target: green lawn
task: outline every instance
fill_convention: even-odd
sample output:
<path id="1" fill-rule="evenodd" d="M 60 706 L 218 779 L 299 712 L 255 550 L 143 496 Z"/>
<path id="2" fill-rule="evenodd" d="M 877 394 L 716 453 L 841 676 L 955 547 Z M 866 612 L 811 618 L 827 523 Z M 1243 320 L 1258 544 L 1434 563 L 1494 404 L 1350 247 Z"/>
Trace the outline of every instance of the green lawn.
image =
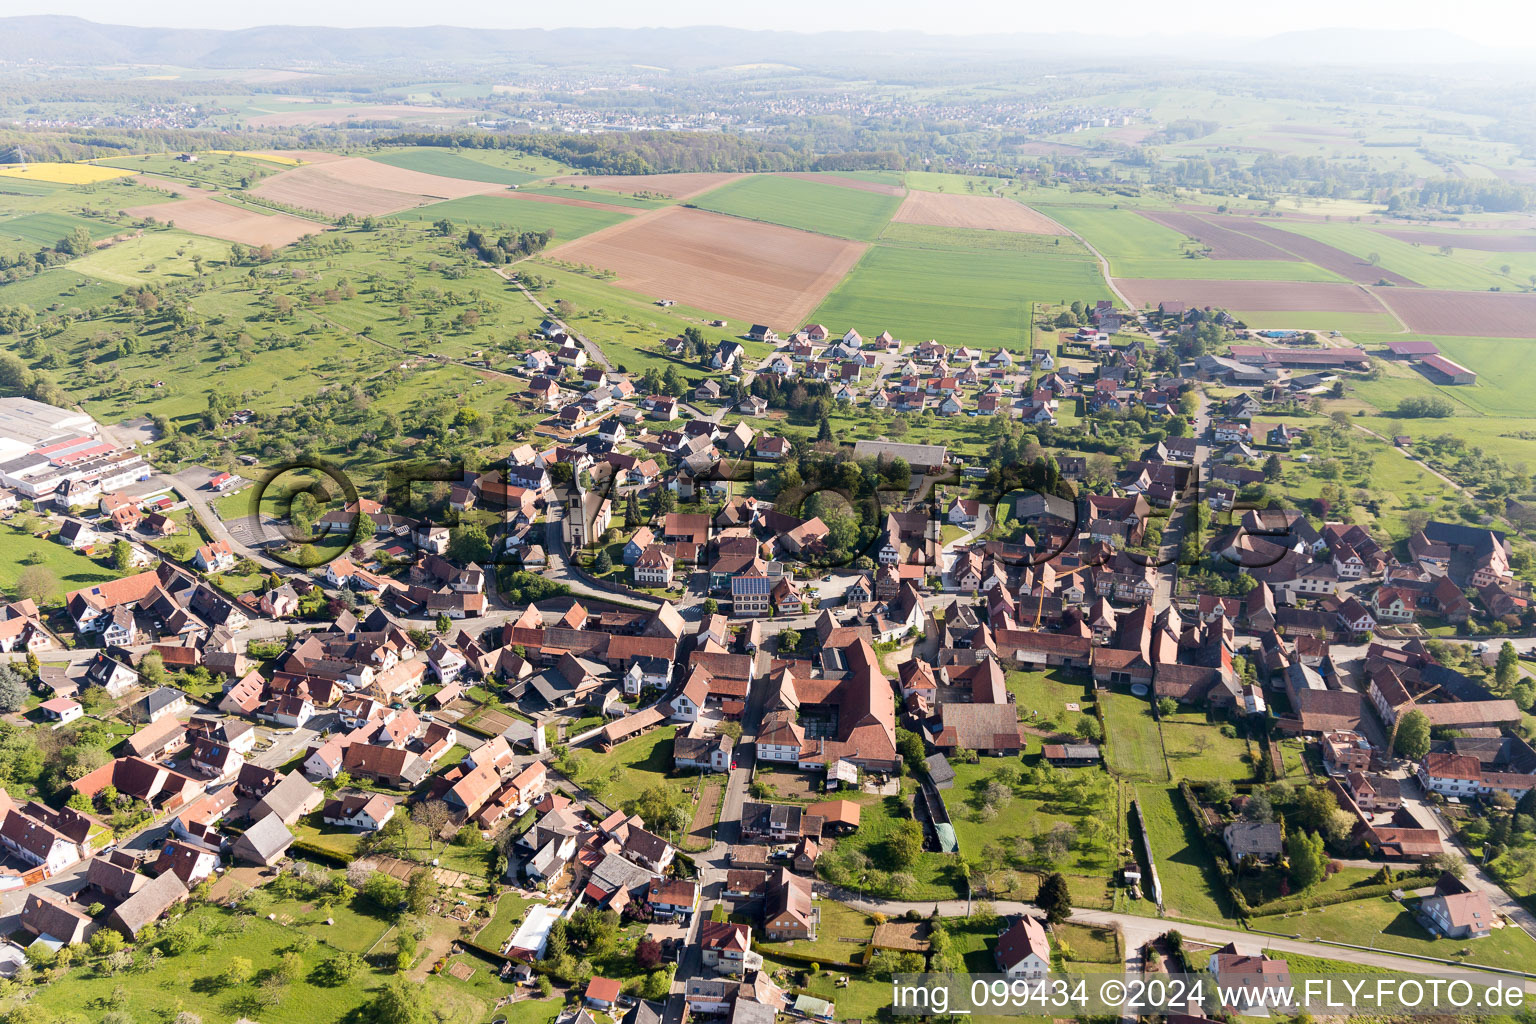
<path id="1" fill-rule="evenodd" d="M 838 961 L 859 964 L 863 963 L 874 928 L 874 922 L 866 913 L 830 899 L 820 899 L 814 905 L 821 911 L 816 939 L 779 942 L 770 941 L 755 932 L 753 937 L 761 942 L 764 949 L 770 952 L 780 950 L 802 956 L 813 957 L 822 962 Z"/>
<path id="2" fill-rule="evenodd" d="M 1157 722 L 1153 717 L 1151 706 L 1146 699 L 1123 693 L 1111 692 L 1105 696 L 1104 713 L 1108 764 L 1117 774 L 1156 781 L 1169 779 Z"/>
<path id="3" fill-rule="evenodd" d="M 985 337 L 985 344 L 1024 353 L 1031 349 L 1030 302 L 1091 301 L 1110 296 L 1094 262 L 1083 260 L 1056 260 L 1049 256 L 1021 252 L 924 249 L 876 244 L 868 250 L 849 275 L 827 296 L 812 318 L 819 322 L 857 327 L 866 336 L 886 330 L 910 343 L 933 338 L 955 345 Z"/>
<path id="4" fill-rule="evenodd" d="M 833 854 L 840 860 L 850 854 L 862 854 L 868 858 L 867 874 L 879 874 L 890 867 L 886 841 L 898 823 L 908 817 L 901 798 L 861 793 L 847 797 L 861 805 L 860 827 L 852 835 L 839 839 Z M 924 851 L 913 864 L 901 869 L 912 875 L 912 884 L 902 889 L 901 898 L 916 900 L 946 900 L 964 896 L 965 884 L 959 873 L 956 856 Z M 904 790 L 911 792 L 916 785 L 910 778 L 902 781 Z M 858 878 L 850 879 L 851 887 L 859 888 Z"/>
<path id="5" fill-rule="evenodd" d="M 810 231 L 822 234 L 867 241 L 875 239 L 901 203 L 900 197 L 778 175 L 749 175 L 695 198 L 690 204 L 706 210 Z"/>
<path id="6" fill-rule="evenodd" d="M 1169 917 L 1229 924 L 1236 923 L 1224 910 L 1225 900 L 1214 895 L 1220 891 L 1220 880 L 1203 840 L 1196 832 L 1177 789 L 1155 784 L 1143 784 L 1136 787 L 1136 795 L 1152 845 L 1156 866 L 1163 889 L 1165 907 Z M 1148 898 L 1137 908 L 1147 913 L 1155 913 L 1155 907 Z"/>
<path id="7" fill-rule="evenodd" d="M 1081 831 L 1088 819 L 1114 823 L 1113 787 L 1101 768 L 1069 768 L 1058 774 L 1064 785 L 1047 789 L 1020 783 L 1004 790 L 1007 794 L 1001 801 L 986 792 L 999 766 L 1018 762 L 1001 758 L 981 758 L 977 764 L 955 764 L 955 786 L 944 794 L 963 858 L 982 865 L 995 898 L 1030 898 L 1039 885 L 1031 870 L 1058 870 L 1067 875 L 1077 906 L 1109 907 L 1106 885 L 1117 864 L 1118 828 L 1108 828 L 1097 846 L 1075 845 L 1062 860 L 1047 864 L 1022 855 L 1022 846 L 1034 835 L 1049 832 L 1060 822 Z M 1095 775 L 1104 785 L 1080 801 L 1066 785 Z M 1010 864 L 1019 870 L 1006 870 Z"/>
<path id="8" fill-rule="evenodd" d="M 348 985 L 327 988 L 311 981 L 313 969 L 336 953 L 324 943 L 298 952 L 303 964 L 298 978 L 283 989 L 275 1005 L 264 1006 L 255 1000 L 260 987 L 256 980 L 233 986 L 226 983 L 228 962 L 236 956 L 249 960 L 258 977 L 275 966 L 284 952 L 293 948 L 294 930 L 262 918 L 245 917 L 223 909 L 205 907 L 191 911 L 181 924 L 198 936 L 190 952 L 153 961 L 140 952 L 136 968 L 113 975 L 82 965 L 71 969 L 66 982 L 41 985 L 35 989 L 32 1004 L 49 1017 L 79 1014 L 83 1007 L 113 1006 L 113 993 L 121 988 L 124 1005 L 139 1019 L 168 1019 L 183 1010 L 199 1014 L 206 1020 L 226 1021 L 251 1014 L 270 1024 L 313 1024 L 317 1020 L 338 1021 L 360 1011 L 381 979 L 370 970 Z"/>
<path id="9" fill-rule="evenodd" d="M 552 231 L 556 243 L 569 241 L 626 219 L 628 215 L 620 211 L 611 211 L 490 195 L 482 195 L 450 200 L 416 208 L 394 215 L 402 220 L 432 222 L 444 219 L 488 229 L 493 228 L 505 231 Z"/>
<path id="10" fill-rule="evenodd" d="M 390 923 L 373 913 L 365 900 L 359 897 L 349 906 L 336 905 L 322 906 L 294 899 L 278 899 L 268 912 L 276 915 L 276 922 L 284 927 L 302 932 L 336 948 L 361 954 L 370 950 L 391 927 Z"/>
<path id="11" fill-rule="evenodd" d="M 512 186 L 537 180 L 538 175 L 496 166 L 484 162 L 467 158 L 447 149 L 439 148 L 407 148 L 398 150 L 391 149 L 369 157 L 375 161 L 396 167 L 458 179 L 488 182 Z"/>
<path id="12" fill-rule="evenodd" d="M 1222 722 L 1208 722 L 1204 714 L 1197 712 L 1182 712 L 1162 719 L 1162 736 L 1167 752 L 1167 761 L 1177 779 L 1210 780 L 1244 777 L 1251 760 L 1248 745 L 1241 737 L 1229 737 L 1222 735 Z"/>
<path id="13" fill-rule="evenodd" d="M 638 796 L 647 788 L 658 783 L 679 787 L 697 779 L 697 773 L 674 774 L 672 766 L 672 742 L 677 730 L 677 726 L 665 726 L 620 744 L 607 754 L 584 748 L 573 751 L 580 766 L 576 781 L 583 786 L 599 785 L 600 800 L 611 807 L 617 807 Z"/>
<path id="14" fill-rule="evenodd" d="M 493 950 L 500 950 L 501 946 L 516 930 L 523 918 L 530 901 L 511 893 L 505 893 L 499 898 L 492 916 L 477 935 L 476 939 L 480 945 Z"/>
<path id="15" fill-rule="evenodd" d="M 1122 944 L 1118 933 L 1113 930 L 1066 922 L 1052 927 L 1053 942 L 1058 949 L 1063 942 L 1070 947 L 1072 955 L 1067 959 L 1071 962 L 1117 964 L 1123 963 Z"/>
<path id="16" fill-rule="evenodd" d="M 1536 941 L 1516 926 L 1506 926 L 1481 939 L 1469 940 L 1434 938 L 1419 924 L 1410 911 L 1388 897 L 1333 905 L 1316 911 L 1266 919 L 1272 929 L 1300 935 L 1305 939 L 1316 938 L 1457 961 L 1465 964 L 1531 970 L 1536 961 Z"/>
<path id="17" fill-rule="evenodd" d="M 874 1020 L 879 1011 L 891 1006 L 891 987 L 889 983 L 878 981 L 857 972 L 849 974 L 849 985 L 839 987 L 836 982 L 842 975 L 834 971 L 823 971 L 808 978 L 806 966 L 800 963 L 773 959 L 771 952 L 764 957 L 764 967 L 791 999 L 796 995 L 807 994 L 833 1002 L 836 1008 L 835 1015 L 838 1020 Z M 765 944 L 764 949 L 771 949 L 774 944 Z"/>
<path id="18" fill-rule="evenodd" d="M 1019 709 L 1024 713 L 1023 723 L 1037 728 L 1070 730 L 1080 714 L 1091 713 L 1094 701 L 1093 692 L 1087 688 L 1088 676 L 1064 669 L 1030 670 L 1009 669 L 1005 676 L 1006 685 L 1015 698 Z M 1067 704 L 1078 704 L 1078 711 L 1067 710 Z"/>
<path id="19" fill-rule="evenodd" d="M 45 579 L 52 583 L 49 605 L 60 602 L 66 592 L 118 578 L 121 574 L 79 553 L 73 552 L 52 538 L 37 539 L 17 528 L 15 520 L 0 522 L 0 591 L 14 596 L 18 579 L 35 565 L 49 574 Z"/>
<path id="20" fill-rule="evenodd" d="M 445 1024 L 480 1024 L 492 1018 L 505 1018 L 509 1024 L 550 1024 L 564 1007 L 559 998 L 543 999 L 534 994 L 508 1005 L 497 1006 L 500 999 L 515 991 L 499 978 L 496 966 L 478 957 L 466 954 L 447 957 L 443 971 L 429 976 L 423 987 L 431 993 L 434 1005 L 433 1018 Z M 450 974 L 448 969 L 458 964 L 473 971 L 467 981 L 461 981 Z"/>

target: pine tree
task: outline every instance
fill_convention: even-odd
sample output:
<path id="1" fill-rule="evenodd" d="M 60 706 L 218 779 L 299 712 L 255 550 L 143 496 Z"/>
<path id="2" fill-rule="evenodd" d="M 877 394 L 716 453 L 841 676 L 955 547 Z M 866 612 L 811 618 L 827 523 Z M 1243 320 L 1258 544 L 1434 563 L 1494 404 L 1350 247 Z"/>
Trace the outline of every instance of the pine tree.
<path id="1" fill-rule="evenodd" d="M 639 506 L 636 492 L 631 491 L 626 500 L 625 517 L 626 529 L 636 529 L 643 521 Z"/>
<path id="2" fill-rule="evenodd" d="M 1061 923 L 1069 919 L 1072 911 L 1070 893 L 1064 877 L 1058 872 L 1050 872 L 1041 882 L 1035 900 L 1036 904 L 1045 912 L 1047 921 L 1053 925 Z"/>

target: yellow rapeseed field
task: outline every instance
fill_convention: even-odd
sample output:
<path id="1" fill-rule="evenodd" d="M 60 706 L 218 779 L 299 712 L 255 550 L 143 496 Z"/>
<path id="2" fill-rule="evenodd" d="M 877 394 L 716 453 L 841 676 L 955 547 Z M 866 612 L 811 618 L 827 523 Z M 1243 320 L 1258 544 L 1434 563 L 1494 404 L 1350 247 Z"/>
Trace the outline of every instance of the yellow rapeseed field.
<path id="1" fill-rule="evenodd" d="M 255 151 L 234 151 L 212 150 L 211 153 L 222 155 L 233 155 L 293 166 L 299 166 L 305 162 L 299 159 L 267 152 Z"/>
<path id="2" fill-rule="evenodd" d="M 29 163 L 0 165 L 0 176 L 29 179 L 69 185 L 90 184 L 131 175 L 133 171 L 84 163 Z"/>

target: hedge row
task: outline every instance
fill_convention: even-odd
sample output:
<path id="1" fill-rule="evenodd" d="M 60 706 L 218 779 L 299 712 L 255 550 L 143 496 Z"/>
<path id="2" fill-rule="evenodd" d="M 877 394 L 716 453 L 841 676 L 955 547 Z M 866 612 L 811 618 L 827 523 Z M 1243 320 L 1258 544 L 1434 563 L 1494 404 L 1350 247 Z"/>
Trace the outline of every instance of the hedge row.
<path id="1" fill-rule="evenodd" d="M 766 947 L 754 940 L 752 944 L 753 951 L 776 960 L 807 964 L 815 964 L 823 968 L 835 968 L 862 972 L 866 968 L 862 964 L 846 961 L 827 960 L 817 956 L 779 949 L 775 946 Z"/>
<path id="2" fill-rule="evenodd" d="M 296 839 L 290 846 L 290 850 L 296 850 L 328 862 L 340 867 L 347 867 L 353 860 L 333 850 L 306 839 Z"/>

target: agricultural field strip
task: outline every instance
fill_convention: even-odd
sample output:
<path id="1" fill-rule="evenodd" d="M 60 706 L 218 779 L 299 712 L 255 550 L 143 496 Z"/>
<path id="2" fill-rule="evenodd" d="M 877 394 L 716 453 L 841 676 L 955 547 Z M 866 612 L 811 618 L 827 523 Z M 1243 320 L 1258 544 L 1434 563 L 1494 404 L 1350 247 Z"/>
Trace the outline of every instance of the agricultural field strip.
<path id="1" fill-rule="evenodd" d="M 835 285 L 843 281 L 866 248 L 864 243 L 840 240 L 791 228 L 770 225 L 683 207 L 669 207 L 649 212 L 548 251 L 553 259 L 594 265 L 617 273 L 620 286 L 656 299 L 670 299 L 742 319 L 779 326 L 802 323 Z"/>

